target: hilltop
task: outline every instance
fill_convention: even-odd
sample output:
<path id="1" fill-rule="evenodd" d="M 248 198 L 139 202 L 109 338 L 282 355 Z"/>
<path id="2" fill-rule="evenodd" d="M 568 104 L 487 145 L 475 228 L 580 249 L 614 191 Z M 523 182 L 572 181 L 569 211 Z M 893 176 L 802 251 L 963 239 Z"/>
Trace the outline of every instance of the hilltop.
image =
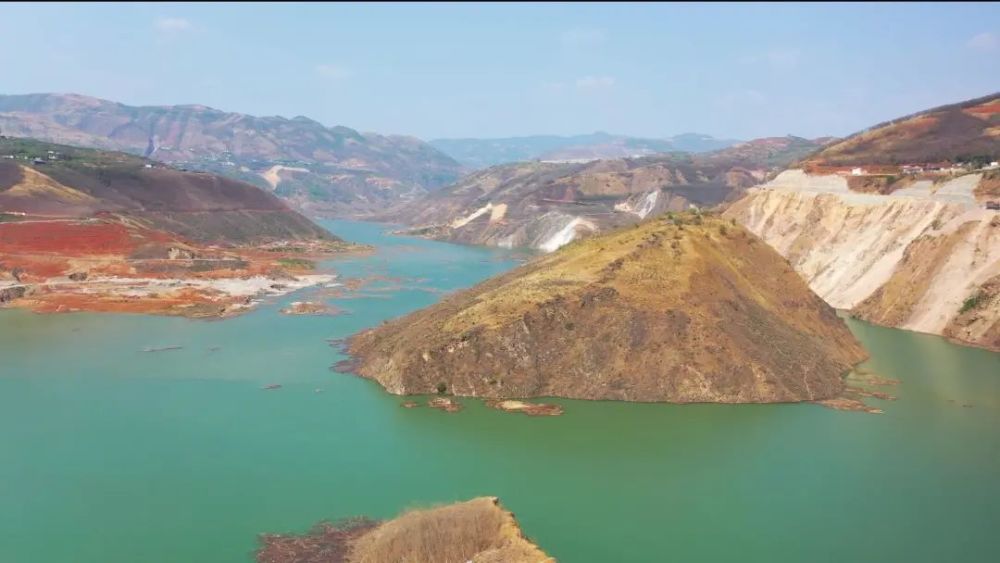
<path id="1" fill-rule="evenodd" d="M 496 497 L 481 497 L 472 500 L 429 509 L 409 511 L 392 520 L 381 523 L 359 517 L 340 524 L 321 523 L 305 536 L 266 534 L 261 537 L 262 546 L 256 554 L 257 563 L 376 563 L 392 561 L 417 561 L 491 563 L 550 563 L 555 561 L 524 537 L 513 514 L 503 508 Z"/>
<path id="2" fill-rule="evenodd" d="M 285 205 L 280 199 L 252 185 L 206 173 L 183 172 L 130 154 L 58 145 L 29 139 L 1 138 L 0 149 L 0 300 L 42 311 L 111 310 L 209 316 L 246 310 L 254 296 L 287 291 L 320 280 L 304 275 L 312 267 L 308 257 L 354 248 Z"/>
<path id="3" fill-rule="evenodd" d="M 980 98 L 934 108 L 879 124 L 834 143 L 803 161 L 801 167 L 810 168 L 878 165 L 895 166 L 930 163 L 981 161 L 986 162 L 1000 159 L 1000 93 L 995 93 Z"/>
<path id="4" fill-rule="evenodd" d="M 355 215 L 377 210 L 456 180 L 460 172 L 460 164 L 417 138 L 362 133 L 344 126 L 328 127 L 308 118 L 261 117 L 219 110 L 200 105 L 132 106 L 74 94 L 0 95 L 0 129 L 8 135 L 30 137 L 63 144 L 122 151 L 187 168 L 207 171 L 248 182 L 275 193 L 301 210 L 325 215 Z"/>
<path id="5" fill-rule="evenodd" d="M 687 213 L 673 214 L 577 242 L 414 313 L 354 336 L 348 344 L 352 360 L 345 367 L 375 381 L 394 394 L 440 393 L 489 398 L 559 397 L 654 402 L 780 402 L 830 399 L 844 392 L 843 375 L 866 354 L 832 309 L 811 292 L 783 258 L 748 231 L 716 217 Z"/>

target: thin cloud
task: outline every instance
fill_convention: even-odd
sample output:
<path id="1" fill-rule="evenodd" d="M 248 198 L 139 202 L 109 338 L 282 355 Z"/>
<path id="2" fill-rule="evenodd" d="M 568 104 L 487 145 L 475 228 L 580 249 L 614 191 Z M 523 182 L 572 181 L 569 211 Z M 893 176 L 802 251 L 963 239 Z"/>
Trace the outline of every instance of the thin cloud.
<path id="1" fill-rule="evenodd" d="M 1000 46 L 1000 39 L 996 34 L 988 32 L 984 32 L 971 37 L 966 43 L 966 47 L 977 51 L 986 52 L 991 52 L 997 50 L 998 46 Z"/>
<path id="2" fill-rule="evenodd" d="M 603 44 L 606 38 L 605 32 L 601 29 L 580 27 L 567 30 L 562 32 L 559 37 L 560 43 L 564 48 L 571 50 L 577 50 L 594 47 Z"/>
<path id="3" fill-rule="evenodd" d="M 156 19 L 154 22 L 154 27 L 158 32 L 173 34 L 186 32 L 194 30 L 195 27 L 191 21 L 184 18 L 176 17 L 162 17 Z"/>
<path id="4" fill-rule="evenodd" d="M 801 52 L 797 49 L 773 49 L 766 52 L 741 56 L 738 60 L 743 64 L 753 65 L 760 64 L 765 64 L 775 70 L 792 70 L 798 67 L 802 60 Z"/>
<path id="5" fill-rule="evenodd" d="M 578 90 L 589 91 L 606 90 L 614 87 L 616 81 L 614 77 L 608 76 L 587 76 L 577 79 L 575 83 Z"/>
<path id="6" fill-rule="evenodd" d="M 351 70 L 344 66 L 336 64 L 320 64 L 315 67 L 316 74 L 324 78 L 334 80 L 343 80 L 349 78 L 353 74 Z"/>
<path id="7" fill-rule="evenodd" d="M 794 49 L 786 50 L 773 50 L 767 53 L 767 59 L 768 63 L 772 68 L 786 70 L 790 70 L 796 68 L 799 64 L 801 60 L 801 55 L 799 51 Z"/>
<path id="8" fill-rule="evenodd" d="M 744 111 L 750 108 L 762 106 L 767 102 L 767 96 L 763 93 L 754 89 L 745 89 L 727 93 L 717 100 L 717 104 L 721 109 L 729 111 L 736 110 Z"/>

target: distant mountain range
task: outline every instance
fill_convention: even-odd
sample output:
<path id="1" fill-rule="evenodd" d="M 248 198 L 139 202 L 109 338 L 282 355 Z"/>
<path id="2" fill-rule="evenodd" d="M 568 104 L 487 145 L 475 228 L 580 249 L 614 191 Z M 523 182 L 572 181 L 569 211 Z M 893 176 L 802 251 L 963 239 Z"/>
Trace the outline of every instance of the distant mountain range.
<path id="1" fill-rule="evenodd" d="M 151 106 L 136 107 L 76 94 L 32 94 L 0 96 L 0 128 L 5 134 L 85 147 L 118 150 L 145 156 L 182 167 L 219 173 L 266 188 L 305 212 L 323 215 L 352 215 L 377 210 L 455 181 L 462 170 L 456 161 L 416 138 L 362 133 L 343 126 L 327 127 L 306 117 L 262 117 L 222 111 L 199 105 Z"/>
<path id="2" fill-rule="evenodd" d="M 469 243 L 513 247 L 525 246 L 551 251 L 582 235 L 636 222 L 668 210 L 683 210 L 690 206 L 709 207 L 742 194 L 745 189 L 765 181 L 768 176 L 818 150 L 828 139 L 812 140 L 789 136 L 755 140 L 708 153 L 664 153 L 638 158 L 607 159 L 593 162 L 523 162 L 503 164 L 473 173 L 455 183 L 389 210 L 380 218 L 417 227 L 411 233 L 432 238 Z"/>
<path id="3" fill-rule="evenodd" d="M 741 142 L 736 140 L 715 138 L 704 134 L 688 133 L 660 139 L 632 137 L 601 132 L 589 134 L 568 136 L 545 135 L 488 139 L 467 138 L 463 139 L 439 139 L 428 141 L 431 145 L 466 166 L 478 169 L 500 164 L 533 160 L 572 161 L 647 156 L 652 154 L 677 151 L 698 153 L 722 149 Z"/>

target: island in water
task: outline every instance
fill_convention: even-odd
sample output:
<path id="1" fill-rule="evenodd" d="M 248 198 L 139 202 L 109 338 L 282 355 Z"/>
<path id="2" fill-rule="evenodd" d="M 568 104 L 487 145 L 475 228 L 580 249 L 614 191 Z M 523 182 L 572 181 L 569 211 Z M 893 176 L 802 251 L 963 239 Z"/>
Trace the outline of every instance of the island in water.
<path id="1" fill-rule="evenodd" d="M 446 298 L 435 305 L 362 332 L 348 340 L 350 359 L 340 367 L 376 381 L 393 394 L 432 394 L 492 398 L 556 397 L 653 402 L 702 402 L 747 403 L 814 401 L 837 398 L 845 393 L 845 375 L 868 355 L 833 309 L 814 294 L 781 256 L 742 226 L 715 216 L 691 212 L 673 214 L 576 242 L 503 275 Z"/>

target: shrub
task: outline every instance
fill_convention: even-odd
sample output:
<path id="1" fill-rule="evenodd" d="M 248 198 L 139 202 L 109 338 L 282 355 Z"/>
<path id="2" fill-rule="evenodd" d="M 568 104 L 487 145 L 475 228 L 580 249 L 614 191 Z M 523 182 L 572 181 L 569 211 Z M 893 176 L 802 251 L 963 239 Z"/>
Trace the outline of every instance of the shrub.
<path id="1" fill-rule="evenodd" d="M 959 311 L 959 314 L 962 314 L 966 312 L 974 309 L 978 307 L 984 299 L 985 295 L 981 292 L 977 292 L 977 293 L 969 297 L 964 301 L 962 306 Z"/>
<path id="2" fill-rule="evenodd" d="M 446 383 L 442 382 L 439 382 L 436 387 L 437 394 L 442 395 L 444 395 L 447 391 L 447 387 Z"/>

